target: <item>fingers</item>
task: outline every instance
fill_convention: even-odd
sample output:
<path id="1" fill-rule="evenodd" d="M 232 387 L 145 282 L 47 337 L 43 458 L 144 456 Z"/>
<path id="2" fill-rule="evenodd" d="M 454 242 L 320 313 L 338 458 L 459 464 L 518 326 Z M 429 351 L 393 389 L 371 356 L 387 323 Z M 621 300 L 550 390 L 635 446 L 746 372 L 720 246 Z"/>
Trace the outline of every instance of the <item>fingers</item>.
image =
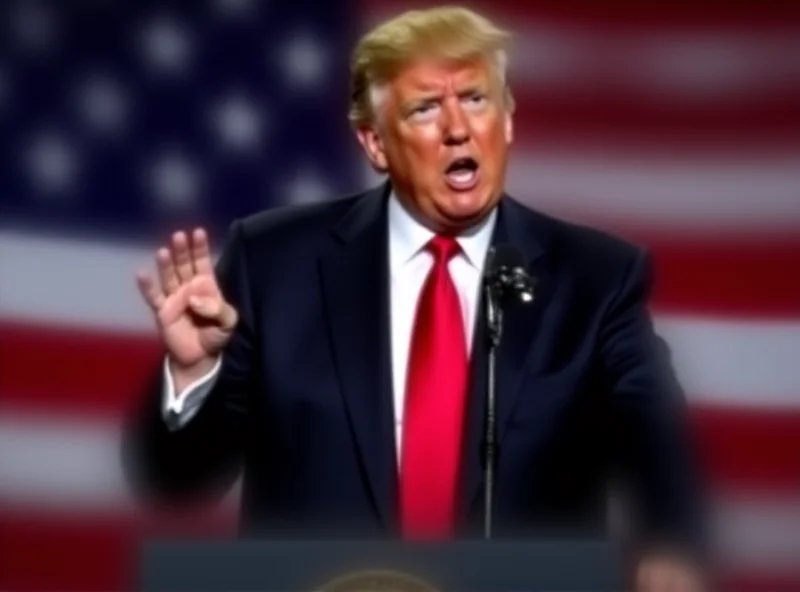
<path id="1" fill-rule="evenodd" d="M 637 592 L 699 592 L 703 589 L 698 576 L 687 566 L 675 562 L 665 561 L 649 561 L 641 565 L 638 571 L 636 588 Z"/>
<path id="2" fill-rule="evenodd" d="M 157 251 L 156 258 L 156 264 L 162 289 L 168 296 L 174 293 L 179 289 L 180 284 L 170 251 L 162 247 Z"/>
<path id="3" fill-rule="evenodd" d="M 192 235 L 192 255 L 195 272 L 200 275 L 208 275 L 213 274 L 213 267 L 208 238 L 206 232 L 200 228 L 196 228 Z"/>
<path id="4" fill-rule="evenodd" d="M 191 243 L 186 233 L 182 231 L 177 232 L 172 235 L 169 248 L 163 247 L 158 250 L 156 256 L 156 263 L 162 291 L 168 296 L 176 292 L 182 284 L 187 283 L 196 275 L 213 275 L 213 266 L 207 234 L 201 227 L 193 230 Z"/>
<path id="5" fill-rule="evenodd" d="M 194 272 L 188 237 L 184 232 L 176 232 L 172 238 L 172 257 L 177 275 L 181 283 L 186 283 L 192 279 Z"/>
<path id="6" fill-rule="evenodd" d="M 152 277 L 144 271 L 140 271 L 137 275 L 137 284 L 145 300 L 154 311 L 158 311 L 165 302 L 165 297 L 163 293 L 156 284 Z"/>

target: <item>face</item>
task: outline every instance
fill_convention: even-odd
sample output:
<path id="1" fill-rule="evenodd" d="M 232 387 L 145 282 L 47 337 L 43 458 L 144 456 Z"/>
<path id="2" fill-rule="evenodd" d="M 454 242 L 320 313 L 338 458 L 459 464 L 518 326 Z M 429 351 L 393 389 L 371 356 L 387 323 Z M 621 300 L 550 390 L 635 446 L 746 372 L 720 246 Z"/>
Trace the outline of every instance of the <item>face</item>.
<path id="1" fill-rule="evenodd" d="M 374 123 L 358 130 L 359 140 L 372 164 L 379 170 L 387 172 L 400 198 L 411 212 L 424 224 L 436 232 L 455 233 L 470 227 L 488 215 L 500 198 L 504 186 L 508 148 L 512 139 L 511 114 L 505 109 L 503 85 L 487 61 L 477 60 L 470 63 L 419 62 L 406 68 L 382 89 Z"/>

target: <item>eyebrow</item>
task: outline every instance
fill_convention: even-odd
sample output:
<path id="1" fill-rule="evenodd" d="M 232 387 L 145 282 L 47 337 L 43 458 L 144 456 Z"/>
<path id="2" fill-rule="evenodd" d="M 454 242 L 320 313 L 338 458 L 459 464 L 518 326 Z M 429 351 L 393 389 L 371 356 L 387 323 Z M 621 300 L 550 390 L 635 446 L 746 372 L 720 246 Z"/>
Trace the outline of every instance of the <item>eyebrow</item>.
<path id="1" fill-rule="evenodd" d="M 421 96 L 404 101 L 403 105 L 407 106 L 423 104 L 441 100 L 444 95 L 440 92 L 433 91 L 423 92 Z M 457 92 L 457 96 L 462 98 L 480 92 L 487 92 L 486 86 L 479 83 L 475 83 Z"/>

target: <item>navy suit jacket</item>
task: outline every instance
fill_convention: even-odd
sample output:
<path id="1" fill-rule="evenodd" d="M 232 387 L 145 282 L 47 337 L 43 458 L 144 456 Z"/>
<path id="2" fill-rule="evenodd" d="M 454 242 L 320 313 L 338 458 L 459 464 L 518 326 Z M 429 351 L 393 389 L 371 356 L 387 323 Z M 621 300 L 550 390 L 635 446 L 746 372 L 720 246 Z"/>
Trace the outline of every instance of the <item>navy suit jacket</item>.
<path id="1" fill-rule="evenodd" d="M 144 490 L 177 497 L 223 489 L 243 467 L 242 532 L 262 536 L 394 537 L 398 534 L 397 474 L 392 411 L 388 275 L 387 184 L 365 193 L 326 203 L 272 209 L 235 222 L 217 268 L 221 289 L 240 314 L 239 326 L 224 355 L 220 378 L 198 414 L 186 427 L 172 432 L 161 417 L 161 372 L 126 439 L 126 463 L 136 485 Z M 522 251 L 537 282 L 534 305 L 510 307 L 506 312 L 503 339 L 498 355 L 498 463 L 496 475 L 495 536 L 518 537 L 550 529 L 598 532 L 605 527 L 607 483 L 623 483 L 635 504 L 640 534 L 654 540 L 694 540 L 698 533 L 698 506 L 682 394 L 671 372 L 667 350 L 653 332 L 646 307 L 650 279 L 646 254 L 636 247 L 598 231 L 548 217 L 503 196 L 492 243 L 511 243 Z M 486 331 L 479 321 L 474 336 L 470 398 L 458 504 L 458 532 L 463 537 L 480 536 L 483 512 L 481 447 L 486 383 Z"/>

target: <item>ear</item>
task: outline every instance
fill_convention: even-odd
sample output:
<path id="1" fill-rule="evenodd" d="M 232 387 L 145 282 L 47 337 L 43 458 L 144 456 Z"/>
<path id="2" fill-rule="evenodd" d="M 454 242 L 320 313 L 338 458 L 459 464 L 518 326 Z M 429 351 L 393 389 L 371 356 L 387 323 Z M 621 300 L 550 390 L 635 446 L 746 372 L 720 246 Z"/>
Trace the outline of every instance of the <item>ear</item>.
<path id="1" fill-rule="evenodd" d="M 388 169 L 388 163 L 385 152 L 383 142 L 377 130 L 371 125 L 364 125 L 357 128 L 356 133 L 358 140 L 374 169 L 380 173 L 386 173 Z"/>
<path id="2" fill-rule="evenodd" d="M 513 121 L 513 114 L 510 109 L 506 109 L 504 117 L 505 117 L 504 125 L 505 129 L 505 137 L 507 144 L 511 144 L 513 141 L 514 130 Z"/>

